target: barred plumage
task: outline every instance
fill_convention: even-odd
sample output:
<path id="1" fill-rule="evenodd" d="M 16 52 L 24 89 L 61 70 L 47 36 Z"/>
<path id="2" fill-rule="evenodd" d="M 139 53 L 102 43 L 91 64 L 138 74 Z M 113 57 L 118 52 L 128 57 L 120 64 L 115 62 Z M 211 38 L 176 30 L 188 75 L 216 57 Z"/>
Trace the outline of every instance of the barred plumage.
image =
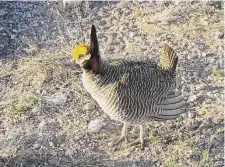
<path id="1" fill-rule="evenodd" d="M 84 70 L 82 78 L 82 81 L 85 88 L 90 94 L 98 103 L 103 110 L 105 112 L 113 119 L 123 122 L 127 122 L 130 124 L 139 125 L 145 123 L 154 118 L 161 119 L 172 119 L 167 113 L 168 110 L 177 109 L 172 107 L 168 98 L 167 100 L 167 95 L 175 90 L 175 74 L 173 71 L 169 72 L 169 71 L 162 70 L 151 62 L 137 62 L 131 61 L 129 62 L 121 62 L 117 64 L 113 65 L 106 62 L 101 62 L 101 73 L 97 75 L 90 71 Z M 172 98 L 171 104 L 177 103 L 178 107 L 176 108 L 182 107 L 182 98 L 180 96 Z M 175 112 L 176 115 L 183 111 L 178 112 L 178 110 Z"/>
<path id="2" fill-rule="evenodd" d="M 97 37 L 95 27 L 92 26 L 91 36 L 90 59 L 80 58 L 82 61 L 81 66 L 83 70 L 82 79 L 84 87 L 96 101 L 106 114 L 108 114 L 112 119 L 120 121 L 124 123 L 124 125 L 120 141 L 124 138 L 126 138 L 127 124 L 136 125 L 140 125 L 141 129 L 140 137 L 142 146 L 143 148 L 143 124 L 144 124 L 152 120 L 162 121 L 176 118 L 183 112 L 184 100 L 180 92 L 175 92 L 176 84 L 175 80 L 176 76 L 175 71 L 178 59 L 172 48 L 167 45 L 164 46 L 162 55 L 159 66 L 151 61 L 133 61 L 117 60 L 110 62 L 100 60 Z M 75 55 L 74 57 L 79 57 L 79 55 Z"/>

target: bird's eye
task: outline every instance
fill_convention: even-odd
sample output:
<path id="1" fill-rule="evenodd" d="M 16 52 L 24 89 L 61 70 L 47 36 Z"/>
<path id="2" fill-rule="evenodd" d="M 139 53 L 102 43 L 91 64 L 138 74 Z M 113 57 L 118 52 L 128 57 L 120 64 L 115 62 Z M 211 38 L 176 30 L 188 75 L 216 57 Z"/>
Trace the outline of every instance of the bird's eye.
<path id="1" fill-rule="evenodd" d="M 80 54 L 79 57 L 80 58 L 84 57 L 84 55 L 82 54 Z"/>

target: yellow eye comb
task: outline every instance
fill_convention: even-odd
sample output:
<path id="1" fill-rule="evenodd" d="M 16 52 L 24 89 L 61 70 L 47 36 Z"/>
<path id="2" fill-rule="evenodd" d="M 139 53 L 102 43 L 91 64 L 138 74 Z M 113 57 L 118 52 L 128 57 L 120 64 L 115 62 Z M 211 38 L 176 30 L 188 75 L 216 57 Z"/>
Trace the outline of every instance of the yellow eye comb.
<path id="1" fill-rule="evenodd" d="M 87 55 L 88 53 L 88 45 L 86 44 L 81 44 L 77 46 L 76 46 L 72 53 L 72 55 L 73 59 L 78 60 L 79 59 L 79 55 Z"/>

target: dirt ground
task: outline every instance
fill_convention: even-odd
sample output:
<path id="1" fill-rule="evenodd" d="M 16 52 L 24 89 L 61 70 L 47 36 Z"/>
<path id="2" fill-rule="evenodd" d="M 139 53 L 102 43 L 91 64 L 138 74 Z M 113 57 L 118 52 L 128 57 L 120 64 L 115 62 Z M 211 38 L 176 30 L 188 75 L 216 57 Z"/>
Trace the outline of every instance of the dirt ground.
<path id="1" fill-rule="evenodd" d="M 153 2 L 94 2 L 72 3 L 63 6 L 61 2 L 12 2 L 0 1 L 0 8 L 0 93 L 0 166 L 5 167 L 23 166 L 32 167 L 52 166 L 67 167 L 71 166 L 78 167 L 167 167 L 224 167 L 224 162 L 224 63 L 224 2 L 196 2 L 192 1 L 182 2 L 161 1 Z M 116 149 L 111 148 L 110 144 L 120 136 L 122 124 L 107 117 L 101 109 L 85 90 L 80 80 L 81 70 L 71 57 L 71 53 L 75 45 L 85 41 L 89 42 L 90 29 L 92 24 L 96 26 L 102 59 L 113 59 L 117 58 L 128 59 L 134 58 L 139 59 L 149 58 L 158 63 L 163 44 L 167 43 L 176 51 L 179 58 L 178 67 L 178 88 L 187 99 L 186 113 L 175 120 L 164 122 L 149 122 L 146 129 L 146 137 L 145 148 L 142 152 L 138 146 L 129 147 L 124 143 Z M 99 133 L 92 133 L 87 129 L 91 120 L 100 119 L 105 123 Z M 139 130 L 132 132 L 130 127 L 128 138 L 130 142 L 136 139 L 139 135 Z M 88 108 L 87 104 L 96 105 L 93 109 Z"/>

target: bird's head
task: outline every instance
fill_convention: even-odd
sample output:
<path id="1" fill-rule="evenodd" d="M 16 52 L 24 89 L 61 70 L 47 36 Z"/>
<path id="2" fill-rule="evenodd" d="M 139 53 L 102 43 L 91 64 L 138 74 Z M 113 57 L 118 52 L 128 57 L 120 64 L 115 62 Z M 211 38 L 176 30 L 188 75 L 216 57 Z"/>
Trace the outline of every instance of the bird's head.
<path id="1" fill-rule="evenodd" d="M 90 45 L 86 44 L 80 44 L 75 47 L 72 53 L 72 56 L 73 58 L 81 67 L 82 68 L 89 70 L 92 70 L 95 74 L 99 73 L 100 66 L 100 62 L 99 47 L 97 38 L 96 34 L 96 30 L 94 25 L 92 25 L 90 40 Z"/>
<path id="2" fill-rule="evenodd" d="M 90 47 L 86 44 L 80 44 L 76 46 L 73 51 L 72 54 L 73 59 L 83 68 L 85 68 L 85 67 L 90 59 L 91 57 L 90 51 Z"/>

